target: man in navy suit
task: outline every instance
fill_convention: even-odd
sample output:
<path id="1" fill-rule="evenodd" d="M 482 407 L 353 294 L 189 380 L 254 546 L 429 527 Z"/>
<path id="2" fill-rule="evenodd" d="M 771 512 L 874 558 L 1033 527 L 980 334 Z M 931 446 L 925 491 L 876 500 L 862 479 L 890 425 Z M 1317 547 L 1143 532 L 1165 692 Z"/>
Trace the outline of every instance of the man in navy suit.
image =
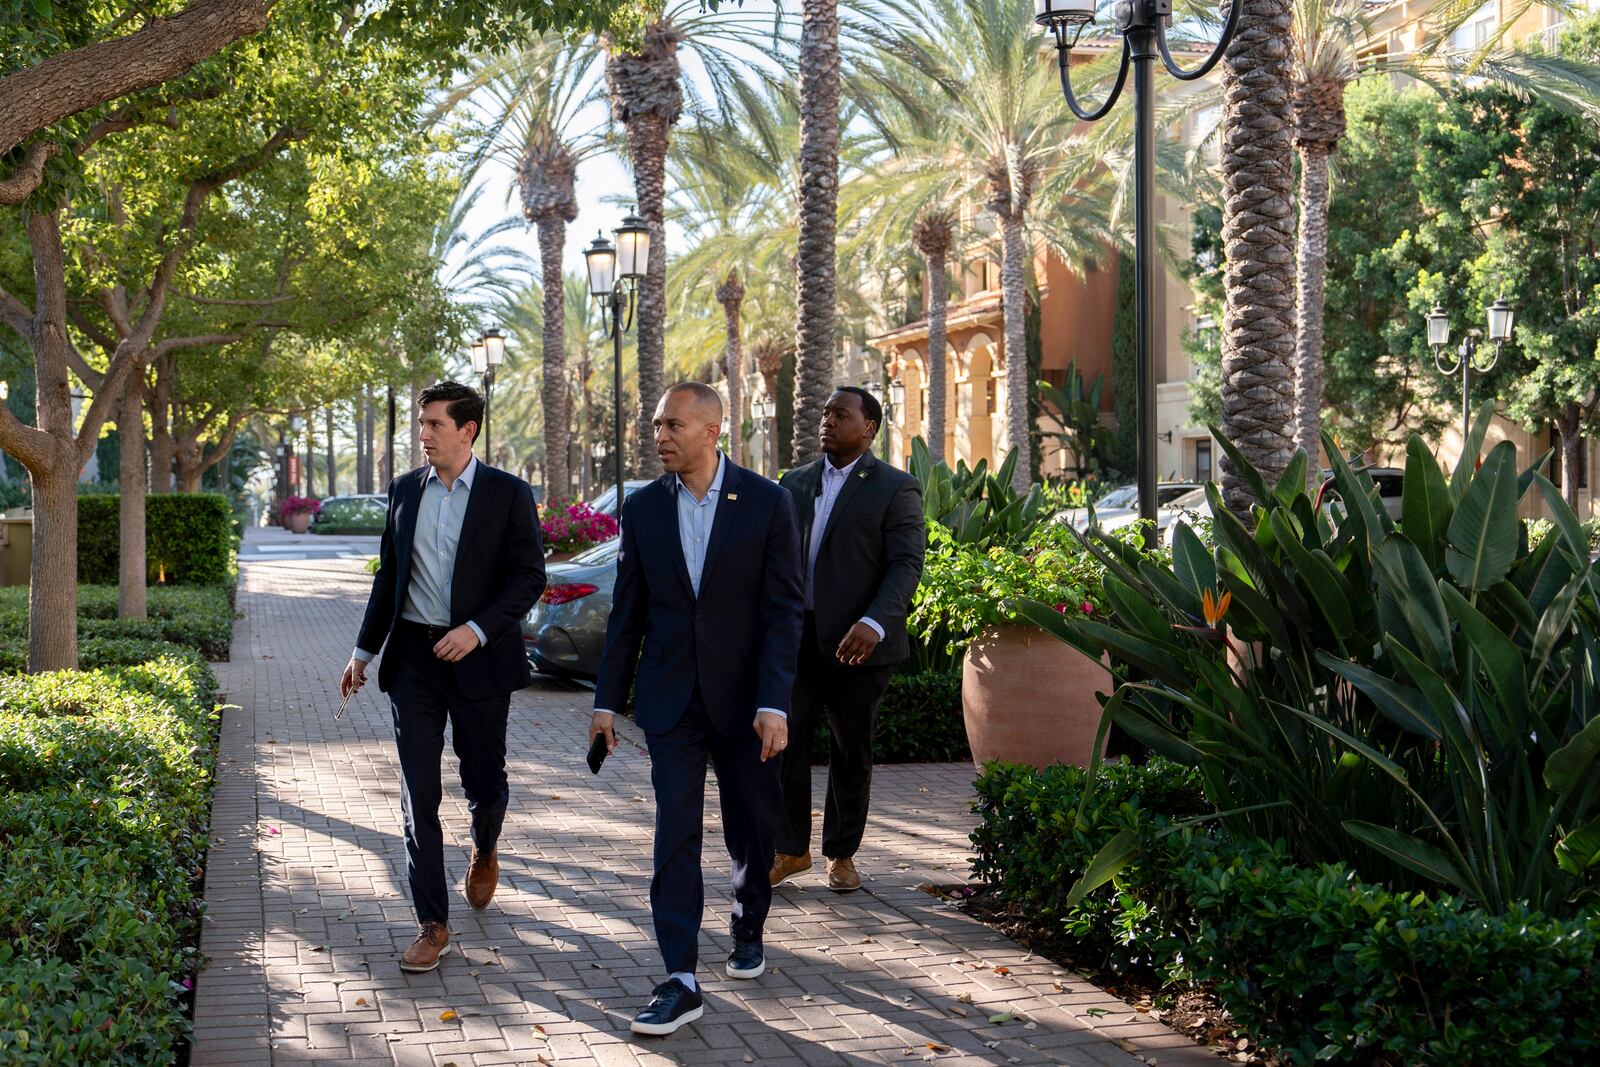
<path id="1" fill-rule="evenodd" d="M 490 902 L 498 880 L 497 843 L 510 795 L 505 766 L 509 695 L 531 681 L 519 624 L 542 593 L 546 582 L 538 518 L 530 487 L 516 476 L 478 463 L 471 452 L 484 416 L 484 400 L 472 387 L 447 380 L 425 389 L 418 398 L 421 444 L 430 464 L 393 479 L 377 570 L 356 647 L 340 682 L 345 696 L 364 685 L 367 665 L 381 648 L 378 684 L 390 697 L 402 777 L 408 879 L 421 930 L 400 958 L 402 971 L 432 971 L 449 948 L 448 901 L 439 808 L 442 799 L 441 762 L 446 721 L 450 722 L 471 818 L 472 853 L 465 884 L 467 903 L 480 910 Z"/>
<path id="2" fill-rule="evenodd" d="M 779 756 L 787 744 L 787 718 L 801 636 L 803 596 L 796 512 L 790 495 L 773 483 L 728 461 L 717 448 L 723 414 L 719 394 L 701 383 L 684 383 L 667 390 L 654 415 L 655 443 L 666 475 L 628 498 L 622 511 L 622 543 L 589 740 L 602 735 L 614 749 L 613 720 L 633 689 L 636 721 L 647 737 L 657 809 L 651 906 L 657 940 L 669 975 L 631 1025 L 634 1033 L 666 1035 L 703 1015 L 695 972 L 704 899 L 701 863 L 704 791 L 708 760 L 717 772 L 725 842 L 732 862 L 732 950 L 725 971 L 732 978 L 754 979 L 765 971 L 762 933 L 772 894 L 768 876 L 780 806 Z"/>

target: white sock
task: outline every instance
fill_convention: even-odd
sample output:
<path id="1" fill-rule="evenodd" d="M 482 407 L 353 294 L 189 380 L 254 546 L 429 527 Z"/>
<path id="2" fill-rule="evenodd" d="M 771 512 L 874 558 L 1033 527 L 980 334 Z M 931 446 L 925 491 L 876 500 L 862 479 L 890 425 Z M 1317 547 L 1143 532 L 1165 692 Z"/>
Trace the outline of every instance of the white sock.
<path id="1" fill-rule="evenodd" d="M 691 992 L 697 992 L 697 984 L 693 972 L 674 972 L 669 975 L 669 979 L 674 978 L 680 980 L 684 986 L 688 988 Z"/>

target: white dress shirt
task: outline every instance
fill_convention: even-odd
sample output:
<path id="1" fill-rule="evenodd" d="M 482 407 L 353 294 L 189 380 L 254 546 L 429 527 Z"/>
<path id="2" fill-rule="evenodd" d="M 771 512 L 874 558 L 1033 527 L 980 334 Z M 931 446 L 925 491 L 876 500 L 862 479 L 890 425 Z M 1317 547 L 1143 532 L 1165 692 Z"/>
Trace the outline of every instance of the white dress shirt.
<path id="1" fill-rule="evenodd" d="M 844 467 L 838 469 L 826 456 L 822 461 L 822 475 L 821 494 L 816 500 L 810 534 L 805 582 L 805 606 L 807 610 L 814 610 L 814 598 L 813 587 L 816 562 L 830 515 L 845 484 L 863 457 L 859 456 Z M 866 624 L 877 633 L 880 640 L 884 639 L 885 631 L 879 623 L 870 617 L 863 617 L 860 621 Z"/>

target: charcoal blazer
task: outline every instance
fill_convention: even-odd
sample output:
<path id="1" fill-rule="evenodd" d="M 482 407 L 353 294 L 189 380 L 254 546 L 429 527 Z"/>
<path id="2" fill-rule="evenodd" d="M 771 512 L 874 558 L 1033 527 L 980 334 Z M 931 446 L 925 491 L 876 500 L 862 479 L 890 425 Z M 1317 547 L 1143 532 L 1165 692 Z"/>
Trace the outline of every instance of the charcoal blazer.
<path id="1" fill-rule="evenodd" d="M 486 643 L 452 665 L 460 690 L 472 700 L 513 691 L 529 684 L 531 675 L 521 637 L 520 622 L 542 595 L 546 580 L 541 532 L 531 488 L 522 479 L 479 462 L 470 491 L 451 577 L 450 626 L 460 626 L 471 620 L 483 631 Z M 380 546 L 379 561 L 357 647 L 375 652 L 382 648 L 404 610 L 409 586 L 416 519 L 429 467 L 425 466 L 400 475 L 390 483 L 388 511 Z M 378 664 L 379 689 L 389 692 L 399 663 L 387 653 Z"/>
<path id="2" fill-rule="evenodd" d="M 668 474 L 628 497 L 622 511 L 622 538 L 605 650 L 597 679 L 595 708 L 622 711 L 633 689 L 636 721 L 647 733 L 665 734 L 678 723 L 698 686 L 709 719 L 718 730 L 728 734 L 749 731 L 758 707 L 788 712 L 798 656 L 803 608 L 798 530 L 792 498 L 776 484 L 727 460 L 707 548 L 698 598 L 693 589 L 679 534 L 675 475 Z"/>
<path id="3" fill-rule="evenodd" d="M 926 546 L 926 532 L 921 484 L 913 476 L 868 454 L 863 454 L 835 500 L 817 552 L 812 594 L 816 636 L 822 655 L 829 660 L 852 626 L 866 616 L 884 628 L 884 636 L 864 665 L 889 666 L 902 662 L 911 654 L 905 622 L 921 578 Z M 780 484 L 793 495 L 802 536 L 802 568 L 809 557 L 811 530 L 820 494 L 825 457 L 785 473 Z"/>

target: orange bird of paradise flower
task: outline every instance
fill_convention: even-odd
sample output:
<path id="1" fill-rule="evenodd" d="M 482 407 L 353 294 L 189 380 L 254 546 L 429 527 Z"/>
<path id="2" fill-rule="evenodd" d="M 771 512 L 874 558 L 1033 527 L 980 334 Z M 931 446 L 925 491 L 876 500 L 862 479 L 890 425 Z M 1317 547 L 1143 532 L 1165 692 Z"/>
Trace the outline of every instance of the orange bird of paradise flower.
<path id="1" fill-rule="evenodd" d="M 1231 605 L 1231 592 L 1223 592 L 1219 598 L 1214 595 L 1212 589 L 1208 587 L 1203 592 L 1203 613 L 1207 625 L 1213 629 L 1217 629 L 1219 624 L 1226 615 Z"/>

